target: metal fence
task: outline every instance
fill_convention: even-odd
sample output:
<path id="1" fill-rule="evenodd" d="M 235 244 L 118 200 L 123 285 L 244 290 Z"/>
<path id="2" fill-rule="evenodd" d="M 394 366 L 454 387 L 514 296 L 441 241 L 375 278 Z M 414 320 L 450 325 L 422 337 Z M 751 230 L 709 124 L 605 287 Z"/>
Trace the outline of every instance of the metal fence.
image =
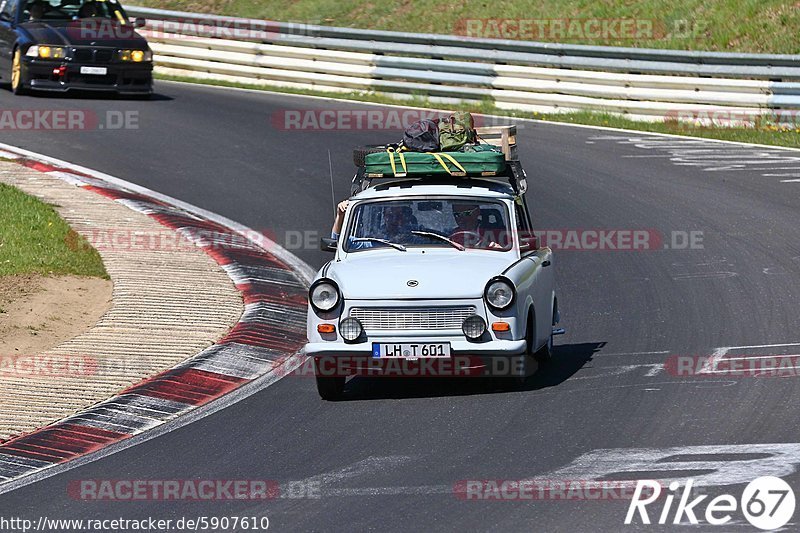
<path id="1" fill-rule="evenodd" d="M 376 92 L 404 100 L 422 94 L 433 102 L 456 103 L 491 102 L 499 108 L 546 113 L 586 110 L 616 113 L 638 120 L 693 119 L 704 121 L 720 113 L 747 123 L 755 117 L 800 109 L 800 56 L 719 53 L 572 45 L 330 27 L 316 25 L 275 22 L 131 7 L 128 14 L 149 19 L 143 34 L 148 37 L 156 57 L 156 72 L 193 78 L 333 92 Z"/>

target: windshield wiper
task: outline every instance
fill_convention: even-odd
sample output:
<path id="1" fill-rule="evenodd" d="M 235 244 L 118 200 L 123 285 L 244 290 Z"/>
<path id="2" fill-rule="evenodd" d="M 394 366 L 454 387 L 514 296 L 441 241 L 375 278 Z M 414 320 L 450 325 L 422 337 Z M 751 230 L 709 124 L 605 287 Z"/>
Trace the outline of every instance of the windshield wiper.
<path id="1" fill-rule="evenodd" d="M 407 251 L 406 247 L 400 244 L 391 242 L 387 240 L 378 238 L 370 237 L 363 237 L 361 238 L 353 238 L 352 241 L 355 242 L 375 242 L 390 246 L 398 250 L 403 252 Z"/>
<path id="2" fill-rule="evenodd" d="M 416 235 L 432 237 L 446 242 L 448 243 L 460 251 L 465 251 L 465 247 L 462 245 L 442 235 L 433 232 L 421 231 L 411 231 L 412 234 Z"/>

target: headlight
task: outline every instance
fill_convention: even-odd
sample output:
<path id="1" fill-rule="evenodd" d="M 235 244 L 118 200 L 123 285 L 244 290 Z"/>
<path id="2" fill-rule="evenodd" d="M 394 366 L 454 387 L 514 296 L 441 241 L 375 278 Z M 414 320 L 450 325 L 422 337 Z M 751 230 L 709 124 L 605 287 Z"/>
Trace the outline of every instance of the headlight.
<path id="1" fill-rule="evenodd" d="M 486 330 L 486 323 L 483 318 L 477 315 L 471 315 L 465 319 L 462 325 L 462 331 L 467 338 L 474 340 L 480 338 Z"/>
<path id="2" fill-rule="evenodd" d="M 314 283 L 309 290 L 309 301 L 314 308 L 320 311 L 326 312 L 332 310 L 338 305 L 340 297 L 337 286 L 331 280 L 322 279 Z"/>
<path id="3" fill-rule="evenodd" d="M 36 57 L 44 59 L 62 59 L 66 57 L 67 53 L 67 49 L 63 47 L 58 47 L 42 45 L 34 45 L 29 47 L 26 53 L 26 56 L 31 57 Z"/>
<path id="4" fill-rule="evenodd" d="M 137 62 L 152 61 L 152 52 L 148 50 L 147 51 L 141 50 L 119 50 L 119 56 L 122 61 Z"/>
<path id="5" fill-rule="evenodd" d="M 514 300 L 515 294 L 515 290 L 513 284 L 505 278 L 495 278 L 488 283 L 485 290 L 485 298 L 488 304 L 494 309 L 501 310 L 508 308 Z"/>
<path id="6" fill-rule="evenodd" d="M 347 341 L 353 341 L 359 338 L 363 331 L 362 325 L 358 319 L 350 317 L 341 321 L 339 325 L 339 331 L 341 336 Z"/>

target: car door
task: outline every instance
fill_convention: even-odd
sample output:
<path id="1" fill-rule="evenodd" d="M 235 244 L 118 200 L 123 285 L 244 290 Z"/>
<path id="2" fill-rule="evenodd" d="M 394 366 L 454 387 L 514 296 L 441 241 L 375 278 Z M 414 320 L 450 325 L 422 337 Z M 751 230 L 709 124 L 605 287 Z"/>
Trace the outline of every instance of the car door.
<path id="1" fill-rule="evenodd" d="M 6 81 L 10 81 L 10 75 L 13 47 L 17 40 L 16 27 L 16 19 L 19 0 L 0 0 L 0 70 L 0 75 Z"/>
<path id="2" fill-rule="evenodd" d="M 547 342 L 552 330 L 554 282 L 552 251 L 548 248 L 538 248 L 538 241 L 535 237 L 530 222 L 530 218 L 525 202 L 515 202 L 516 231 L 519 238 L 521 255 L 526 258 L 527 267 L 532 270 L 531 283 L 526 286 L 532 299 L 536 315 L 536 348 Z"/>

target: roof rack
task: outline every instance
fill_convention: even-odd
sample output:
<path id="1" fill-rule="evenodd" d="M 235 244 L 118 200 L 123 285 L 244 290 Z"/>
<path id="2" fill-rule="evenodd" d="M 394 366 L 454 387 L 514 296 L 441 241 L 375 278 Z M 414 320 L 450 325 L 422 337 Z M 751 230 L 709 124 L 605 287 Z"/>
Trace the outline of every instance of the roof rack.
<path id="1" fill-rule="evenodd" d="M 503 126 L 482 127 L 476 128 L 478 140 L 483 143 L 500 147 L 505 157 L 506 163 L 506 172 L 493 176 L 481 175 L 453 176 L 453 180 L 475 178 L 506 178 L 517 196 L 523 194 L 527 191 L 527 183 L 526 174 L 519 161 L 516 140 L 516 125 Z M 374 179 L 399 179 L 421 181 L 428 179 L 425 175 L 409 176 L 382 176 L 368 175 L 363 167 L 359 167 L 352 181 L 351 194 L 354 195 L 370 187 Z M 435 177 L 441 180 L 441 175 Z"/>
<path id="2" fill-rule="evenodd" d="M 482 127 L 476 128 L 477 135 L 479 140 L 484 142 L 501 148 L 505 156 L 507 162 L 515 161 L 519 161 L 517 150 L 516 137 L 516 125 L 502 126 Z"/>

